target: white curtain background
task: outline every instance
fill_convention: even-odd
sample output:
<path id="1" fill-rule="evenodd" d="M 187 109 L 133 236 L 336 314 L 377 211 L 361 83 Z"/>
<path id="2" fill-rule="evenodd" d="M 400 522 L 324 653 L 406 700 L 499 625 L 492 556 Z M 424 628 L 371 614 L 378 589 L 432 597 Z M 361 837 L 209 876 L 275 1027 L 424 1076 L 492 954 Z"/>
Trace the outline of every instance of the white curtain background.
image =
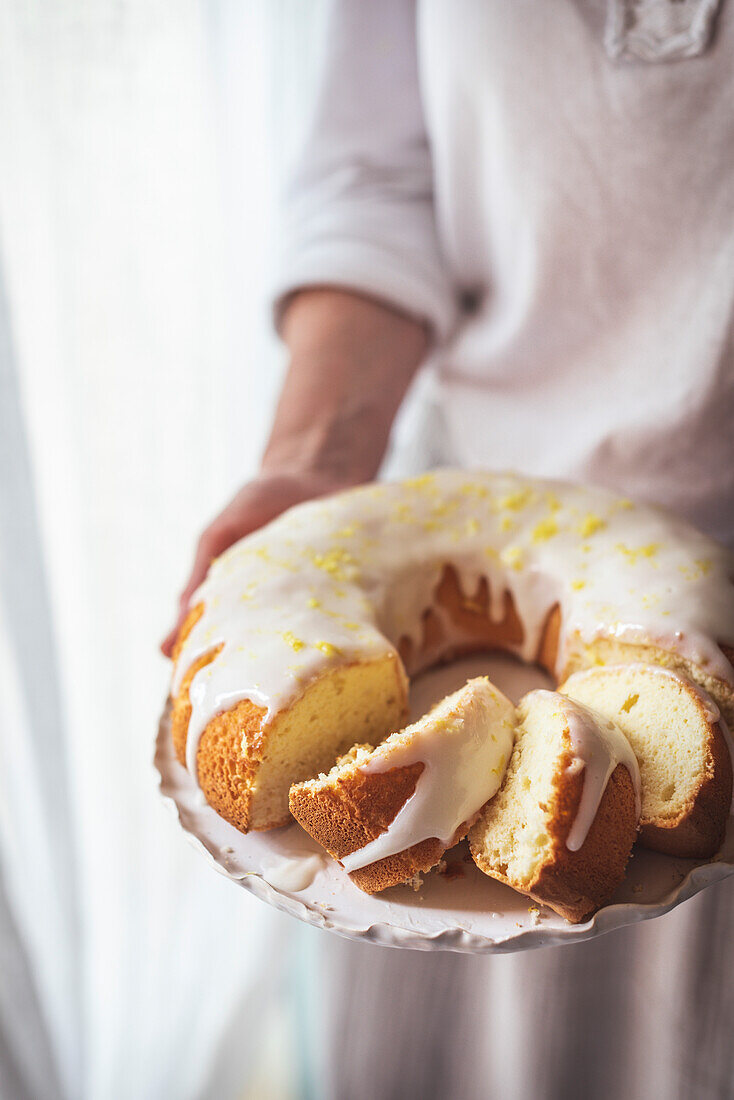
<path id="1" fill-rule="evenodd" d="M 4 1099 L 85 1098 L 291 1097 L 310 1091 L 303 997 L 314 933 L 280 917 L 219 876 L 189 846 L 158 796 L 151 759 L 157 719 L 169 672 L 156 647 L 171 619 L 198 531 L 257 463 L 283 363 L 269 324 L 266 280 L 276 240 L 275 199 L 309 100 L 323 30 L 324 0 L 4 0 L 0 7 L 0 1094 Z"/>

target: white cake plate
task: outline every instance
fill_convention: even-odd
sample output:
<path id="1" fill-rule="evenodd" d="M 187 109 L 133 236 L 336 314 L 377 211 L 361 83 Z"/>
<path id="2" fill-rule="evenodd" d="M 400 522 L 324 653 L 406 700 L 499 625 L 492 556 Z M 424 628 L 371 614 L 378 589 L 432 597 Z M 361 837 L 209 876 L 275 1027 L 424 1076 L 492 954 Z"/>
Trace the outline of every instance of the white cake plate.
<path id="1" fill-rule="evenodd" d="M 283 829 L 243 835 L 218 816 L 207 804 L 185 768 L 178 763 L 173 752 L 167 706 L 160 723 L 154 762 L 161 776 L 161 791 L 189 838 L 217 870 L 267 903 L 304 921 L 347 937 L 394 947 L 474 953 L 502 953 L 585 940 L 624 926 L 661 915 L 709 886 L 734 874 L 734 820 L 730 817 L 725 845 L 715 859 L 704 862 L 676 859 L 636 848 L 624 882 L 611 902 L 584 924 L 571 925 L 558 915 L 479 872 L 471 860 L 465 842 L 446 854 L 444 872 L 431 871 L 417 892 L 402 885 L 372 897 L 354 886 L 344 871 L 295 823 Z M 470 677 L 486 674 L 514 700 L 532 687 L 551 686 L 541 672 L 495 654 L 463 660 L 420 677 L 411 688 L 411 705 L 415 718 Z"/>

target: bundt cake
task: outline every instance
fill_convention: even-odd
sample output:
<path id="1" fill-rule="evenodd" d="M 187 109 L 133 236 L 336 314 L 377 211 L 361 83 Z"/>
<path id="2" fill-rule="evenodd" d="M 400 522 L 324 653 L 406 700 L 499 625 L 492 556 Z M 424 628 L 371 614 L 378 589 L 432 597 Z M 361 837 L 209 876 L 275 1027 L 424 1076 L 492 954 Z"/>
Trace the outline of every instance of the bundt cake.
<path id="1" fill-rule="evenodd" d="M 734 716 L 734 596 L 732 554 L 686 524 L 653 508 L 633 504 L 604 491 L 510 475 L 443 470 L 399 483 L 371 485 L 298 506 L 231 548 L 213 565 L 177 641 L 173 682 L 173 736 L 177 751 L 214 809 L 242 830 L 276 827 L 289 820 L 288 791 L 293 784 L 329 769 L 338 755 L 357 742 L 377 743 L 404 721 L 407 677 L 435 663 L 472 651 L 497 647 L 544 666 L 560 681 L 586 666 L 643 660 L 689 676 L 712 696 L 726 720 Z"/>
<path id="2" fill-rule="evenodd" d="M 207 801 L 220 815 L 244 832 L 286 825 L 291 820 L 287 802 L 290 784 L 330 768 L 336 757 L 360 741 L 379 742 L 388 730 L 401 726 L 407 714 L 407 680 L 401 663 L 395 653 L 330 668 L 287 707 L 270 717 L 269 708 L 244 698 L 207 721 L 199 743 L 187 739 L 194 698 L 207 680 L 200 679 L 191 687 L 193 677 L 208 677 L 212 654 L 208 653 L 194 663 L 184 679 L 172 709 L 172 734 L 177 757 L 196 776 Z"/>
<path id="3" fill-rule="evenodd" d="M 464 837 L 484 805 L 498 790 L 512 750 L 515 721 L 515 706 L 485 677 L 479 677 L 445 699 L 418 722 L 388 737 L 377 749 L 358 744 L 326 774 L 291 787 L 289 808 L 294 817 L 334 858 L 340 860 L 354 882 L 369 894 L 409 880 L 439 863 L 444 851 Z"/>
<path id="4" fill-rule="evenodd" d="M 571 699 L 552 691 L 539 690 L 528 693 L 518 705 L 515 745 L 500 789 L 469 832 L 470 850 L 475 863 L 486 874 L 547 905 L 573 923 L 582 921 L 607 901 L 622 880 L 636 834 L 639 815 L 639 770 L 628 741 L 616 725 Z"/>
<path id="5" fill-rule="evenodd" d="M 723 840 L 732 799 L 732 766 L 730 748 L 718 708 L 703 690 L 686 677 L 658 665 L 634 664 L 601 666 L 573 674 L 558 690 L 615 722 L 628 738 L 639 763 L 642 781 L 641 842 L 649 848 L 674 855 L 704 858 L 715 854 Z"/>

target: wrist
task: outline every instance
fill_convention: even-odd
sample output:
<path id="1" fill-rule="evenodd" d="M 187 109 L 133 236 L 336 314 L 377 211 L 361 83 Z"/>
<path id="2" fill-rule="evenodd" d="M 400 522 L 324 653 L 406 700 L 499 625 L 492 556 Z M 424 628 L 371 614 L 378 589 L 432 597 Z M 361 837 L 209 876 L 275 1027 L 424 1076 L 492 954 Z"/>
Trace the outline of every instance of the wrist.
<path id="1" fill-rule="evenodd" d="M 327 493 L 351 487 L 370 479 L 372 475 L 353 469 L 348 470 L 328 458 L 303 453 L 296 447 L 265 451 L 260 464 L 259 477 L 270 479 L 281 479 L 300 483 L 316 493 Z"/>
<path id="2" fill-rule="evenodd" d="M 312 387 L 307 395 L 299 394 L 301 400 L 282 403 L 261 462 L 263 473 L 306 477 L 340 487 L 352 486 L 372 479 L 377 471 L 386 448 L 391 418 L 386 417 L 381 394 L 368 390 L 359 379 L 349 389 L 341 385 L 337 367 L 330 369 L 323 360 L 314 374 L 323 381 L 318 393 Z M 303 361 L 294 363 L 296 375 Z"/>
<path id="3" fill-rule="evenodd" d="M 356 293 L 326 288 L 301 290 L 291 299 L 284 314 L 281 332 L 292 356 L 276 412 L 273 430 L 262 461 L 262 474 L 310 479 L 333 490 L 369 481 L 375 476 L 387 446 L 392 422 L 406 390 L 425 352 L 426 336 L 423 325 L 385 305 Z"/>

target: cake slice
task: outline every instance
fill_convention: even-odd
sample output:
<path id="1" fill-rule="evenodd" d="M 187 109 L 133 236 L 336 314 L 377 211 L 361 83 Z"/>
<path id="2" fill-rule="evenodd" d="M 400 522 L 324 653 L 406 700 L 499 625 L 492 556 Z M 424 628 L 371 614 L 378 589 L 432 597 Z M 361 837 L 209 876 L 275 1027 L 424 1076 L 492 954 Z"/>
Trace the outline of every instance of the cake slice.
<path id="1" fill-rule="evenodd" d="M 700 687 L 682 675 L 660 666 L 637 663 L 594 667 L 571 675 L 559 690 L 613 720 L 628 737 L 640 765 L 642 788 L 641 841 L 646 847 L 678 857 L 705 858 L 714 855 L 723 842 L 732 796 L 732 764 L 726 730 L 715 703 Z"/>
<path id="2" fill-rule="evenodd" d="M 580 922 L 606 902 L 622 880 L 637 830 L 639 810 L 639 773 L 633 752 L 621 731 L 612 723 L 557 692 L 539 690 L 528 693 L 518 704 L 515 745 L 501 788 L 469 832 L 471 853 L 477 866 L 488 875 L 549 906 L 572 923 Z"/>
<path id="3" fill-rule="evenodd" d="M 281 709 L 264 725 L 268 710 L 247 697 L 222 710 L 210 720 L 199 736 L 192 728 L 192 689 L 196 689 L 195 676 L 204 675 L 222 648 L 220 643 L 192 662 L 174 696 L 171 717 L 172 739 L 177 758 L 195 777 L 206 800 L 218 814 L 242 832 L 274 829 L 291 823 L 288 802 L 290 785 L 330 766 L 357 741 L 382 738 L 407 716 L 408 683 L 402 663 L 396 653 L 334 666 L 309 683 L 290 705 Z M 203 605 L 197 605 L 186 618 L 174 651 L 174 657 L 203 612 Z"/>
<path id="4" fill-rule="evenodd" d="M 498 791 L 512 749 L 515 723 L 515 706 L 485 677 L 479 677 L 445 699 L 418 722 L 390 736 L 377 748 L 358 744 L 327 773 L 290 787 L 290 811 L 307 832 L 344 866 L 357 886 L 369 894 L 409 881 L 438 864 L 445 850 L 463 838 L 485 804 Z"/>

